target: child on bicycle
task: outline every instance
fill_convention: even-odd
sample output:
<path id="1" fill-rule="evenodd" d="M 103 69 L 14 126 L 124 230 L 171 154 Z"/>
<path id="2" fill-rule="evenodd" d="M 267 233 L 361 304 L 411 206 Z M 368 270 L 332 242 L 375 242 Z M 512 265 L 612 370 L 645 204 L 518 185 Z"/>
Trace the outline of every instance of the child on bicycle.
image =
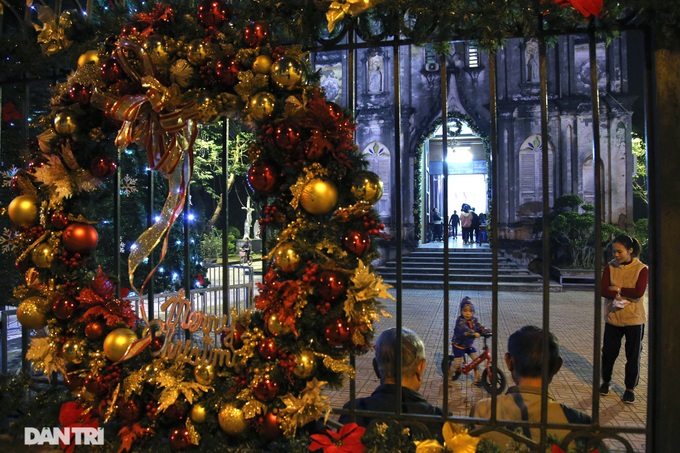
<path id="1" fill-rule="evenodd" d="M 475 310 L 473 302 L 470 297 L 466 296 L 461 300 L 460 307 L 460 316 L 457 318 L 452 339 L 452 353 L 454 358 L 449 369 L 449 385 L 451 385 L 453 375 L 460 367 L 465 354 L 468 354 L 472 360 L 477 359 L 477 350 L 474 346 L 474 340 L 488 331 L 485 327 L 479 323 L 478 319 L 474 316 Z M 474 381 L 475 385 L 481 385 L 479 368 L 475 368 L 474 373 Z"/>

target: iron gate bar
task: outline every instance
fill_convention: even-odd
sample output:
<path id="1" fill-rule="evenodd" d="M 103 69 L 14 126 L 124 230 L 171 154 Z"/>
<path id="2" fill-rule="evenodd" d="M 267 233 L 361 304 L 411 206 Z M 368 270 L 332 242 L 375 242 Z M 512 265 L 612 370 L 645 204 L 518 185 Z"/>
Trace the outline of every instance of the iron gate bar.
<path id="1" fill-rule="evenodd" d="M 228 208 L 230 199 L 228 183 L 229 179 L 228 175 L 229 161 L 229 146 L 230 120 L 226 118 L 222 120 L 222 154 L 223 156 L 221 164 L 222 172 L 222 182 L 224 193 L 222 196 L 222 209 L 219 216 L 222 223 L 222 261 L 221 265 L 222 273 L 223 302 L 223 312 L 231 321 L 230 306 L 230 286 L 231 282 L 229 266 L 229 246 L 228 242 L 229 238 Z"/>

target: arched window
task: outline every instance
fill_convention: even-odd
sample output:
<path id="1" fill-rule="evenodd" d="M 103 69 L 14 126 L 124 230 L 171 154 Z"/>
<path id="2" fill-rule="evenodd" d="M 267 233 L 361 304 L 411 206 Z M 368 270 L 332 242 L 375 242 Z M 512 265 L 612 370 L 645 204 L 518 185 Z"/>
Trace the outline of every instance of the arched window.
<path id="1" fill-rule="evenodd" d="M 532 201 L 542 201 L 542 142 L 540 133 L 529 136 L 522 144 L 519 153 L 519 164 L 518 169 L 519 175 L 519 205 Z M 552 203 L 554 199 L 554 169 L 553 171 L 554 152 L 553 148 L 549 143 L 548 147 L 549 167 L 549 197 Z"/>

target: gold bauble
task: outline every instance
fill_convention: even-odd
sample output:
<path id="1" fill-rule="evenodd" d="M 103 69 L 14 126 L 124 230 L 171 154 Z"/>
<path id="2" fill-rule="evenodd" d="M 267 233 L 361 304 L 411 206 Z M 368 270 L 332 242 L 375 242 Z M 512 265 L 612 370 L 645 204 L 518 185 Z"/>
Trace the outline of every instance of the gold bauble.
<path id="1" fill-rule="evenodd" d="M 215 377 L 215 370 L 212 364 L 206 363 L 200 363 L 195 366 L 194 371 L 194 377 L 197 382 L 202 385 L 211 385 Z"/>
<path id="2" fill-rule="evenodd" d="M 300 203 L 305 211 L 314 215 L 323 215 L 332 211 L 336 206 L 338 199 L 338 191 L 336 186 L 332 181 L 321 178 L 314 178 L 306 184 L 301 193 L 300 198 Z"/>
<path id="3" fill-rule="evenodd" d="M 363 201 L 373 205 L 379 201 L 383 193 L 383 183 L 377 174 L 367 171 L 359 171 L 352 178 L 352 182 L 351 191 L 357 201 Z"/>
<path id="4" fill-rule="evenodd" d="M 66 136 L 70 136 L 76 132 L 78 127 L 76 120 L 76 116 L 74 113 L 67 111 L 63 111 L 56 114 L 54 121 L 54 127 L 56 132 L 61 135 Z"/>
<path id="5" fill-rule="evenodd" d="M 120 360 L 125 354 L 130 346 L 137 340 L 137 336 L 134 331 L 128 328 L 118 328 L 108 334 L 104 341 L 103 347 L 104 353 L 109 360 L 116 362 Z"/>
<path id="6" fill-rule="evenodd" d="M 260 92 L 251 96 L 248 102 L 248 111 L 253 118 L 257 120 L 264 120 L 271 116 L 274 110 L 276 102 L 276 98 L 272 93 L 266 92 Z"/>
<path id="7" fill-rule="evenodd" d="M 227 434 L 236 436 L 241 434 L 247 429 L 247 423 L 244 414 L 242 410 L 230 404 L 225 404 L 218 413 L 218 421 L 221 428 Z"/>
<path id="8" fill-rule="evenodd" d="M 8 214 L 13 223 L 21 227 L 29 227 L 35 224 L 38 220 L 38 199 L 32 195 L 20 195 L 11 201 L 8 207 Z"/>
<path id="9" fill-rule="evenodd" d="M 164 36 L 155 35 L 147 37 L 143 44 L 143 47 L 146 51 L 153 64 L 158 67 L 167 65 L 170 57 L 166 44 Z"/>
<path id="10" fill-rule="evenodd" d="M 267 322 L 267 330 L 274 336 L 286 335 L 292 331 L 290 327 L 282 322 L 279 317 L 275 312 L 269 315 Z"/>
<path id="11" fill-rule="evenodd" d="M 49 268 L 54 258 L 54 252 L 53 248 L 46 243 L 41 243 L 34 248 L 31 254 L 32 261 L 37 267 L 42 268 Z"/>
<path id="12" fill-rule="evenodd" d="M 77 66 L 81 67 L 89 63 L 91 63 L 99 67 L 100 61 L 99 54 L 97 50 L 89 50 L 80 55 L 78 59 Z"/>
<path id="13" fill-rule="evenodd" d="M 193 66 L 200 66 L 207 62 L 207 60 L 213 57 L 216 51 L 214 47 L 211 43 L 206 42 L 202 39 L 195 39 L 188 44 L 186 48 L 186 58 Z"/>
<path id="14" fill-rule="evenodd" d="M 27 298 L 22 301 L 17 310 L 17 319 L 26 329 L 39 329 L 45 326 L 47 322 L 46 314 L 49 303 L 47 299 L 37 296 L 33 296 Z"/>
<path id="15" fill-rule="evenodd" d="M 85 352 L 85 344 L 82 340 L 70 338 L 62 345 L 61 352 L 62 357 L 68 362 L 73 364 L 77 364 L 82 362 Z"/>
<path id="16" fill-rule="evenodd" d="M 205 406 L 199 403 L 195 403 L 197 404 L 193 404 L 190 414 L 190 419 L 195 423 L 199 423 L 199 424 L 204 422 L 207 416 L 207 412 Z"/>
<path id="17" fill-rule="evenodd" d="M 301 379 L 306 379 L 312 376 L 316 369 L 316 358 L 314 354 L 311 350 L 302 350 L 301 352 L 295 355 L 295 365 L 293 370 L 293 374 L 297 377 Z"/>
<path id="18" fill-rule="evenodd" d="M 252 68 L 253 72 L 260 74 L 270 74 L 272 65 L 272 60 L 270 56 L 266 55 L 258 55 L 255 59 Z"/>
<path id="19" fill-rule="evenodd" d="M 283 272 L 291 272 L 297 269 L 301 261 L 301 258 L 291 243 L 285 243 L 278 246 L 274 254 L 274 262 L 277 268 Z"/>
<path id="20" fill-rule="evenodd" d="M 284 56 L 273 63 L 271 67 L 271 79 L 278 88 L 283 89 L 292 90 L 300 87 L 305 82 L 305 70 L 303 65 L 299 60 Z"/>

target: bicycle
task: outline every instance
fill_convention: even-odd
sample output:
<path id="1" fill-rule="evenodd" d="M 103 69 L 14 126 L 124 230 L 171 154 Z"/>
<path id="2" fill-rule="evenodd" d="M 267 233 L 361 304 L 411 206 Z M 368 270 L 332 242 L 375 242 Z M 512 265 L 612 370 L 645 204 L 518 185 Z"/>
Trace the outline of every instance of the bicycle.
<path id="1" fill-rule="evenodd" d="M 475 368 L 486 361 L 486 366 L 481 375 L 482 386 L 488 393 L 492 393 L 493 383 L 493 379 L 492 356 L 487 341 L 494 333 L 487 331 L 480 335 L 484 341 L 483 349 L 476 359 L 467 364 L 468 356 L 464 355 L 462 365 L 453 373 L 452 380 L 460 379 L 461 373 L 467 376 L 470 372 L 474 372 Z M 506 387 L 507 381 L 503 371 L 497 368 L 495 373 L 496 377 L 496 393 L 501 393 Z M 446 363 L 442 363 L 442 369 L 445 375 L 448 375 L 448 371 L 454 359 L 454 355 L 449 355 Z"/>

